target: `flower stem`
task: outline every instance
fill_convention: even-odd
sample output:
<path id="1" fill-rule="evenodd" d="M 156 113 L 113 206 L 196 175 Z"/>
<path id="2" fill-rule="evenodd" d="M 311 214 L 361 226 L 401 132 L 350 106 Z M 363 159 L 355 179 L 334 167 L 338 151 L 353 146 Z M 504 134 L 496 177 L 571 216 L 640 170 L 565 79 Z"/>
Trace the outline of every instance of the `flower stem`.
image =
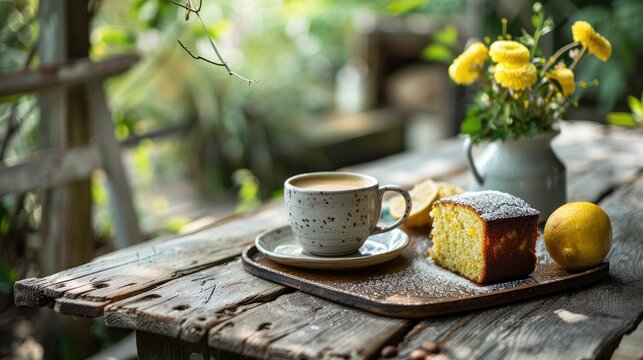
<path id="1" fill-rule="evenodd" d="M 569 69 L 573 71 L 575 68 L 580 62 L 586 53 L 587 49 L 584 45 L 579 55 L 577 55 L 572 64 Z"/>
<path id="2" fill-rule="evenodd" d="M 538 45 L 542 32 L 544 17 L 544 16 L 542 12 L 538 14 L 539 18 L 540 24 L 536 29 L 534 35 L 534 43 L 532 48 L 530 52 L 530 57 L 534 56 L 537 49 Z"/>
<path id="3" fill-rule="evenodd" d="M 542 71 L 542 75 L 543 74 L 556 62 L 556 60 L 566 52 L 570 50 L 579 45 L 581 44 L 577 42 L 573 42 L 564 46 L 557 51 L 547 62 L 545 66 Z"/>

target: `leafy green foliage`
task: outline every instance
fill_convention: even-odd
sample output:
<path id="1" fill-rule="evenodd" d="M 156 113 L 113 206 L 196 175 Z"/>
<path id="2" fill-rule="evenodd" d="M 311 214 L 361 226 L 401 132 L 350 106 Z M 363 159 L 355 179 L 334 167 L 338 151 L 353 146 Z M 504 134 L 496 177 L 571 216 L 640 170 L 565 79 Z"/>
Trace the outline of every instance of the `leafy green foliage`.
<path id="1" fill-rule="evenodd" d="M 643 121 L 643 92 L 640 99 L 635 98 L 637 97 L 632 96 L 628 96 L 627 101 L 628 105 L 630 108 L 633 115 L 637 120 L 638 121 Z"/>
<path id="2" fill-rule="evenodd" d="M 434 43 L 429 45 L 423 50 L 422 54 L 423 58 L 430 61 L 443 62 L 447 63 L 453 60 L 454 56 L 452 51 L 446 46 L 442 44 L 438 43 Z"/>
<path id="3" fill-rule="evenodd" d="M 485 140 L 501 140 L 516 139 L 523 136 L 532 137 L 540 133 L 553 130 L 555 116 L 541 117 L 541 113 L 534 110 L 534 104 L 529 103 L 525 106 L 527 98 L 524 93 L 516 97 L 509 95 L 509 91 L 505 89 L 500 97 L 502 101 L 494 101 L 490 99 L 499 99 L 492 87 L 480 89 L 474 98 L 474 102 L 467 110 L 464 121 L 461 125 L 461 133 L 470 136 L 471 140 L 475 143 Z"/>
<path id="4" fill-rule="evenodd" d="M 608 124 L 616 126 L 628 127 L 632 128 L 636 127 L 637 123 L 634 117 L 631 113 L 623 112 L 612 112 L 607 115 L 607 120 Z"/>
<path id="5" fill-rule="evenodd" d="M 253 210 L 257 208 L 262 204 L 259 190 L 259 180 L 254 176 L 250 170 L 246 169 L 241 169 L 233 172 L 233 182 L 239 187 L 238 196 L 238 202 L 235 208 L 235 212 L 241 213 Z"/>
<path id="6" fill-rule="evenodd" d="M 449 46 L 455 46 L 457 42 L 458 38 L 458 32 L 457 28 L 453 25 L 449 24 L 439 31 L 433 36 L 433 40 L 444 45 Z"/>
<path id="7" fill-rule="evenodd" d="M 169 233 L 180 233 L 183 228 L 187 225 L 191 223 L 191 219 L 187 217 L 181 216 L 173 216 L 168 219 L 165 223 L 164 232 Z"/>
<path id="8" fill-rule="evenodd" d="M 392 13 L 398 15 L 406 13 L 420 9 L 424 7 L 428 4 L 430 0 L 393 0 L 387 5 L 387 10 Z"/>
<path id="9" fill-rule="evenodd" d="M 0 293 L 9 293 L 13 285 L 18 279 L 18 277 L 16 269 L 0 259 Z"/>
<path id="10" fill-rule="evenodd" d="M 617 126 L 628 127 L 635 127 L 642 123 L 643 123 L 643 94 L 642 92 L 640 100 L 633 96 L 628 96 L 627 103 L 630 108 L 631 113 L 623 112 L 612 112 L 607 115 L 607 120 L 608 124 Z"/>
<path id="11" fill-rule="evenodd" d="M 422 57 L 426 60 L 440 62 L 450 62 L 454 57 L 452 49 L 457 43 L 458 37 L 458 33 L 457 28 L 453 25 L 449 24 L 439 31 L 433 36 L 433 41 L 422 51 Z"/>
<path id="12" fill-rule="evenodd" d="M 569 20 L 567 25 L 571 25 L 576 20 L 585 20 L 591 23 L 597 31 L 610 40 L 612 47 L 612 56 L 608 62 L 604 63 L 590 57 L 579 72 L 579 79 L 596 79 L 600 80 L 600 86 L 586 93 L 594 97 L 598 103 L 598 111 L 604 115 L 614 108 L 620 101 L 624 100 L 626 94 L 640 92 L 640 81 L 631 81 L 630 79 L 641 78 L 641 68 L 640 63 L 643 52 L 643 28 L 642 23 L 643 1 L 637 0 L 614 0 L 607 5 L 599 4 L 580 7 Z"/>
<path id="13" fill-rule="evenodd" d="M 24 267 L 19 266 L 17 259 L 24 256 L 24 246 L 28 232 L 34 230 L 34 212 L 36 207 L 33 194 L 28 193 L 23 195 L 3 195 L 0 199 L 0 292 L 8 293 L 20 274 L 24 274 Z M 19 1 L 0 1 L 0 72 L 18 71 L 26 66 L 39 29 L 35 24 L 37 0 L 21 0 Z M 0 139 L 4 150 L 0 162 L 19 156 L 34 149 L 34 139 L 37 128 L 36 123 L 37 118 L 36 103 L 33 95 L 17 94 L 0 98 Z"/>

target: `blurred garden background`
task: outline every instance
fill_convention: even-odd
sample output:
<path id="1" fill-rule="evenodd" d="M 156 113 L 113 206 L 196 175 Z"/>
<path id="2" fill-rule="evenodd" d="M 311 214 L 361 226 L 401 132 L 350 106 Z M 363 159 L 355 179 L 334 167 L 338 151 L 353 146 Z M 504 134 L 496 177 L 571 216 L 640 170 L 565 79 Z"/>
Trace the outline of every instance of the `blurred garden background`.
<path id="1" fill-rule="evenodd" d="M 140 228 L 145 239 L 189 232 L 209 225 L 231 213 L 250 211 L 279 196 L 284 178 L 300 172 L 334 169 L 404 151 L 429 151 L 441 138 L 457 136 L 470 92 L 451 83 L 446 68 L 471 39 L 502 32 L 500 18 L 507 18 L 509 33 L 520 36 L 521 28 L 532 30 L 532 0 L 353 0 L 246 0 L 226 1 L 204 0 L 200 12 L 208 35 L 194 16 L 186 21 L 185 11 L 168 0 L 87 1 L 0 0 L 0 71 L 3 75 L 52 63 L 48 54 L 57 49 L 46 23 L 62 11 L 67 24 L 86 19 L 86 31 L 66 38 L 65 61 L 88 57 L 96 63 L 122 54 L 137 54 L 140 58 L 129 71 L 105 80 L 107 100 L 129 181 Z M 116 230 L 105 173 L 97 169 L 86 182 L 66 186 L 84 189 L 90 236 L 84 235 L 86 259 L 43 266 L 56 253 L 46 252 L 47 232 L 42 230 L 52 210 L 45 211 L 43 189 L 1 195 L 0 206 L 0 358 L 80 358 L 110 347 L 128 333 L 104 327 L 100 321 L 77 322 L 77 330 L 48 335 L 49 320 L 36 310 L 13 307 L 12 284 L 18 279 L 46 275 L 116 249 Z M 565 117 L 605 123 L 609 120 L 636 127 L 625 114 L 642 112 L 643 2 L 639 0 L 541 0 L 556 25 L 542 41 L 545 54 L 571 41 L 570 24 L 579 19 L 588 21 L 612 43 L 613 57 L 604 65 L 593 57 L 585 60 L 575 78 L 590 85 L 578 87 L 583 99 Z M 0 97 L 0 168 L 16 164 L 54 145 L 47 140 L 51 117 L 38 92 Z M 257 82 L 251 84 L 229 75 L 224 68 L 194 59 L 176 42 L 180 40 L 191 52 L 215 61 L 209 38 L 213 40 L 233 71 Z M 78 129 L 72 120 L 64 131 L 72 134 Z M 70 91 L 66 96 L 82 103 L 82 97 Z M 80 346 L 74 334 L 85 332 Z M 76 246 L 63 250 L 74 253 Z"/>

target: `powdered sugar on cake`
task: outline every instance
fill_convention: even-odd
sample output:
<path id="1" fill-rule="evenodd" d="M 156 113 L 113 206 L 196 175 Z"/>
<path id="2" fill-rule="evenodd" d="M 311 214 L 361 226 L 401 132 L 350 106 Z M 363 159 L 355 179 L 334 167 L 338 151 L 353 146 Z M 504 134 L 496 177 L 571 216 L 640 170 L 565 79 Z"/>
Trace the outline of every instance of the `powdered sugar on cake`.
<path id="1" fill-rule="evenodd" d="M 536 215 L 541 213 L 537 210 L 532 208 L 524 201 L 517 197 L 507 193 L 491 190 L 486 190 L 477 192 L 467 192 L 448 197 L 437 201 L 433 206 L 443 203 L 452 203 L 473 208 L 480 216 L 483 220 L 488 221 Z"/>

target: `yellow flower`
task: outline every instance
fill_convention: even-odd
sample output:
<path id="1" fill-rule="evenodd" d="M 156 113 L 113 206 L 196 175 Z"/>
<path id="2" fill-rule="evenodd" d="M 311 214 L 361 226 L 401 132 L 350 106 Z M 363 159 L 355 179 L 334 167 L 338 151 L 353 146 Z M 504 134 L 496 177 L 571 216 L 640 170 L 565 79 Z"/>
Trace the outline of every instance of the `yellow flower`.
<path id="1" fill-rule="evenodd" d="M 448 72 L 453 81 L 459 84 L 469 85 L 475 81 L 479 76 L 481 67 L 488 57 L 488 51 L 485 45 L 479 42 L 477 42 L 467 48 L 462 54 L 458 56 L 450 66 Z"/>
<path id="2" fill-rule="evenodd" d="M 536 67 L 532 64 L 527 62 L 527 63 L 516 65 L 509 63 L 499 63 L 495 68 L 494 79 L 504 87 L 515 90 L 522 90 L 532 85 L 536 79 Z"/>
<path id="3" fill-rule="evenodd" d="M 601 60 L 606 61 L 611 57 L 611 45 L 609 41 L 594 30 L 590 24 L 584 21 L 577 21 L 571 26 L 574 41 L 581 43 L 591 53 Z"/>
<path id="4" fill-rule="evenodd" d="M 494 62 L 501 63 L 510 63 L 516 65 L 525 63 L 529 61 L 529 50 L 523 45 L 515 41 L 498 40 L 491 44 L 489 52 L 489 55 Z"/>
<path id="5" fill-rule="evenodd" d="M 553 72 L 552 76 L 560 85 L 565 95 L 569 95 L 574 93 L 575 89 L 574 75 L 573 71 L 567 68 L 556 68 Z"/>

